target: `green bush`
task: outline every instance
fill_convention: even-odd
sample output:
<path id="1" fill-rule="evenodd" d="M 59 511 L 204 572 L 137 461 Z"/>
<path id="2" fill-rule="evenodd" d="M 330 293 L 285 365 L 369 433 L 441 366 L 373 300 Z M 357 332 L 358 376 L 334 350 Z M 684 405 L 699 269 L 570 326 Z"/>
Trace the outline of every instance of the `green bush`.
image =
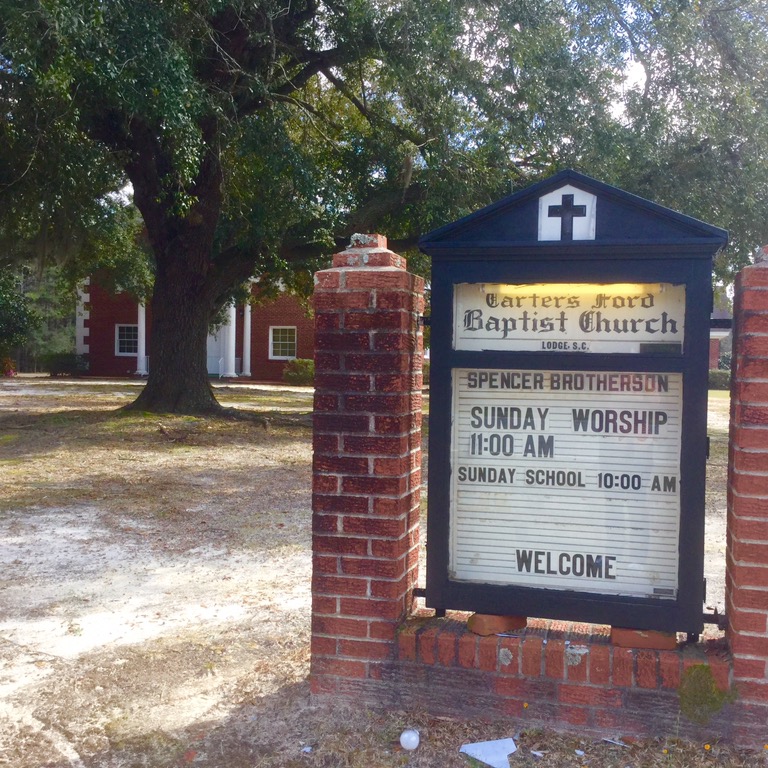
<path id="1" fill-rule="evenodd" d="M 726 390 L 730 389 L 731 370 L 711 369 L 709 371 L 709 389 L 722 390 Z"/>
<path id="2" fill-rule="evenodd" d="M 423 362 L 423 385 L 428 386 L 430 382 L 430 362 L 427 358 Z"/>
<path id="3" fill-rule="evenodd" d="M 287 362 L 284 368 L 282 377 L 285 382 L 292 385 L 305 386 L 311 386 L 314 382 L 314 361 L 311 359 L 300 359 L 298 358 Z"/>
<path id="4" fill-rule="evenodd" d="M 89 367 L 87 357 L 83 355 L 79 355 L 72 353 L 49 353 L 41 357 L 42 368 L 49 373 L 51 377 L 60 376 L 78 376 L 87 373 Z"/>

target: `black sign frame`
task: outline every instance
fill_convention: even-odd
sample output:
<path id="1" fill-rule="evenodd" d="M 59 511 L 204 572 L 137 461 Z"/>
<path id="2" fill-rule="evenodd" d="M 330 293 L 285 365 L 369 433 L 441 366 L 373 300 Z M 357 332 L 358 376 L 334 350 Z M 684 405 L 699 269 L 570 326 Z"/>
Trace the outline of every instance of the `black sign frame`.
<path id="1" fill-rule="evenodd" d="M 426 598 L 428 607 L 504 615 L 521 615 L 604 624 L 630 628 L 697 633 L 703 628 L 704 579 L 703 574 L 709 321 L 712 305 L 712 256 L 727 243 L 727 233 L 569 170 L 423 238 L 419 247 L 432 258 L 429 477 Z M 676 599 L 662 599 L 460 581 L 449 578 L 452 373 L 457 368 L 479 369 L 613 371 L 683 374 L 683 396 L 680 475 L 679 579 Z M 557 283 L 668 283 L 685 285 L 685 340 L 680 354 L 489 351 L 466 351 L 453 349 L 454 291 L 459 283 L 524 284 Z M 597 227 L 595 240 L 536 241 L 531 225 L 517 219 L 533 216 L 539 197 L 566 184 L 597 195 Z M 642 237 L 625 237 L 642 231 Z"/>

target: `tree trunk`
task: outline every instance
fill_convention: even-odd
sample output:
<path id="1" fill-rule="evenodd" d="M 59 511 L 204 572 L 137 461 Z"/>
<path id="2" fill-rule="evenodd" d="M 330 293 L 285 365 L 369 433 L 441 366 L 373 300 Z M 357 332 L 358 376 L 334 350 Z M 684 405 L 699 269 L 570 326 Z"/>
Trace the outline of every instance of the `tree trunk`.
<path id="1" fill-rule="evenodd" d="M 214 236 L 222 205 L 222 177 L 217 137 L 218 125 L 215 117 L 201 119 L 201 134 L 207 147 L 194 183 L 188 191 L 188 196 L 197 200 L 184 215 L 179 215 L 173 198 L 163 186 L 174 162 L 152 128 L 137 120 L 131 122 L 131 153 L 126 169 L 134 187 L 134 201 L 142 214 L 155 260 L 155 281 L 151 307 L 151 334 L 149 342 L 149 374 L 146 387 L 129 409 L 163 413 L 203 414 L 221 412 L 222 408 L 215 398 L 207 370 L 207 339 L 210 319 L 227 289 L 235 283 L 227 280 L 212 258 Z"/>
<path id="2" fill-rule="evenodd" d="M 207 370 L 207 341 L 212 305 L 203 275 L 190 268 L 197 260 L 178 256 L 171 265 L 158 263 L 151 308 L 151 333 L 149 341 L 149 374 L 146 386 L 137 399 L 127 409 L 163 413 L 206 414 L 219 412 L 223 410 L 215 398 Z"/>

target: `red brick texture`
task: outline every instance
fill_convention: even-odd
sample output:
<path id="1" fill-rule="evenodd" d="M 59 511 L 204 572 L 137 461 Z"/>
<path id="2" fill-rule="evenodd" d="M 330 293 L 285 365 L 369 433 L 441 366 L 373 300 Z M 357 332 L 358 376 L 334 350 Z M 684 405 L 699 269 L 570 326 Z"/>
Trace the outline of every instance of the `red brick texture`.
<path id="1" fill-rule="evenodd" d="M 449 613 L 447 618 L 410 618 L 399 627 L 396 640 L 397 656 L 385 662 L 382 679 L 391 683 L 387 691 L 368 692 L 368 701 L 385 702 L 390 706 L 411 707 L 464 718 L 476 715 L 491 719 L 515 716 L 518 727 L 552 727 L 604 736 L 655 736 L 672 733 L 710 740 L 717 737 L 763 746 L 758 714 L 768 711 L 754 705 L 748 718 L 740 699 L 725 705 L 705 727 L 688 722 L 680 713 L 678 691 L 689 668 L 707 665 L 719 690 L 734 690 L 733 664 L 724 639 L 679 646 L 675 651 L 612 647 L 602 626 L 584 635 L 582 626 L 535 620 L 513 636 L 476 636 Z"/>
<path id="2" fill-rule="evenodd" d="M 670 647 L 618 647 L 609 643 L 610 628 L 534 619 L 507 636 L 472 634 L 466 627 L 466 614 L 439 618 L 410 614 L 416 574 L 420 473 L 421 281 L 405 272 L 405 265 L 379 236 L 335 256 L 334 267 L 316 276 L 317 370 L 313 496 L 314 567 L 313 571 L 312 692 L 346 698 L 365 706 L 420 710 L 467 719 L 514 719 L 516 728 L 547 726 L 599 736 L 685 736 L 710 741 L 717 738 L 760 749 L 768 738 L 768 329 L 768 264 L 746 268 L 739 279 L 736 307 L 736 349 L 730 455 L 726 605 L 729 628 L 725 639 Z M 722 708 L 704 725 L 692 723 L 681 713 L 679 690 L 701 666 L 708 667 L 716 687 L 731 694 Z"/>
<path id="3" fill-rule="evenodd" d="M 726 574 L 726 614 L 729 620 L 727 639 L 733 656 L 734 682 L 741 703 L 763 713 L 764 723 L 768 722 L 768 261 L 742 269 L 736 283 L 734 322 L 734 366 L 731 389 L 731 421 L 729 454 Z"/>
<path id="4" fill-rule="evenodd" d="M 113 294 L 99 283 L 99 275 L 94 275 L 86 292 L 90 295 L 86 307 L 90 315 L 84 323 L 88 333 L 85 340 L 88 345 L 89 375 L 103 377 L 133 377 L 137 369 L 137 356 L 117 356 L 115 332 L 116 325 L 136 325 L 138 321 L 138 304 L 136 298 L 126 293 Z M 147 354 L 151 356 L 149 333 L 151 325 L 151 308 L 147 308 L 146 320 L 147 324 Z"/>
<path id="5" fill-rule="evenodd" d="M 719 363 L 721 340 L 717 338 L 710 338 L 709 345 L 709 369 L 716 369 L 719 367 Z"/>
<path id="6" fill-rule="evenodd" d="M 294 296 L 282 293 L 272 300 L 258 303 L 251 307 L 251 358 L 250 362 L 251 378 L 256 381 L 273 382 L 281 382 L 287 360 L 270 360 L 270 326 L 296 326 L 297 358 L 312 359 L 313 352 L 314 323 L 309 313 Z M 236 357 L 243 358 L 243 307 L 239 306 L 237 311 L 236 334 Z"/>
<path id="7" fill-rule="evenodd" d="M 395 657 L 398 646 L 394 641 L 400 623 L 410 610 L 417 573 L 421 470 L 421 417 L 423 280 L 406 272 L 406 260 L 388 250 L 383 236 L 356 236 L 351 247 L 333 258 L 333 268 L 317 273 L 315 283 L 315 394 L 313 488 L 313 553 L 312 691 L 342 693 L 352 682 L 380 680 L 382 663 Z M 456 638 L 446 635 L 439 646 L 406 630 L 400 634 L 404 656 L 453 663 L 457 653 Z"/>
<path id="8" fill-rule="evenodd" d="M 137 325 L 138 306 L 136 297 L 126 293 L 113 293 L 101 286 L 98 274 L 92 277 L 87 291 L 89 298 L 86 307 L 90 316 L 85 322 L 87 333 L 85 341 L 89 344 L 89 376 L 122 377 L 133 376 L 137 368 L 136 356 L 116 356 L 115 325 Z M 296 327 L 297 357 L 308 359 L 313 357 L 314 322 L 295 296 L 280 293 L 275 299 L 261 301 L 251 308 L 251 352 L 250 367 L 252 380 L 281 382 L 286 361 L 270 359 L 270 328 L 276 326 Z M 244 306 L 237 307 L 236 332 L 236 357 L 242 359 L 244 346 Z M 146 311 L 146 350 L 151 362 L 151 345 L 152 313 L 150 304 Z"/>

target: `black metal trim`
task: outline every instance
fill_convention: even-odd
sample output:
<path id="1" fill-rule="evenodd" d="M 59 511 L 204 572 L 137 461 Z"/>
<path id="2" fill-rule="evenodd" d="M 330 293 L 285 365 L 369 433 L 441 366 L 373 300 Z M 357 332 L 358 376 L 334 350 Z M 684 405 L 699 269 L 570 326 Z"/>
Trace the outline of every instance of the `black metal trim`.
<path id="1" fill-rule="evenodd" d="M 567 256 L 586 256 L 595 260 L 612 260 L 628 261 L 640 258 L 662 257 L 672 251 L 676 252 L 679 258 L 709 260 L 704 250 L 723 246 L 719 238 L 703 238 L 692 244 L 690 240 L 684 241 L 652 241 L 628 244 L 624 241 L 574 241 L 556 245 L 561 251 L 553 250 L 553 244 L 545 242 L 533 242 L 522 245 L 511 246 L 502 242 L 472 243 L 457 243 L 423 246 L 422 250 L 432 257 L 447 261 L 465 261 L 467 257 L 479 257 L 486 261 L 517 259 L 530 259 L 550 261 L 560 260 Z"/>
<path id="2" fill-rule="evenodd" d="M 430 244 L 429 251 L 434 255 L 432 284 L 431 397 L 427 580 L 427 605 L 443 612 L 446 608 L 496 614 L 518 614 L 666 631 L 700 632 L 703 627 L 704 476 L 706 457 L 706 421 L 709 320 L 711 301 L 711 263 L 716 238 L 704 243 L 699 238 L 694 245 L 623 246 L 614 250 L 612 260 L 597 259 L 598 247 L 568 244 L 568 248 L 518 248 L 510 259 L 511 248 L 490 258 L 483 247 L 476 250 L 487 255 L 484 261 L 460 261 L 445 257 L 445 250 Z M 485 368 L 675 372 L 683 374 L 683 399 L 681 455 L 679 562 L 678 593 L 675 599 L 637 598 L 506 585 L 468 583 L 451 580 L 448 573 L 449 541 L 449 483 L 451 432 L 451 369 L 480 366 Z M 569 283 L 662 282 L 686 286 L 685 343 L 679 354 L 664 356 L 649 355 L 494 351 L 484 352 L 457 351 L 452 348 L 454 286 L 466 282 L 533 284 L 541 282 Z M 534 253 L 543 257 L 535 261 L 524 258 Z M 462 250 L 458 245 L 450 256 L 458 256 Z"/>
<path id="3" fill-rule="evenodd" d="M 720 614 L 715 608 L 712 613 L 704 613 L 702 619 L 705 624 L 711 624 L 716 625 L 719 629 L 724 631 L 728 629 L 729 624 L 727 614 Z"/>

